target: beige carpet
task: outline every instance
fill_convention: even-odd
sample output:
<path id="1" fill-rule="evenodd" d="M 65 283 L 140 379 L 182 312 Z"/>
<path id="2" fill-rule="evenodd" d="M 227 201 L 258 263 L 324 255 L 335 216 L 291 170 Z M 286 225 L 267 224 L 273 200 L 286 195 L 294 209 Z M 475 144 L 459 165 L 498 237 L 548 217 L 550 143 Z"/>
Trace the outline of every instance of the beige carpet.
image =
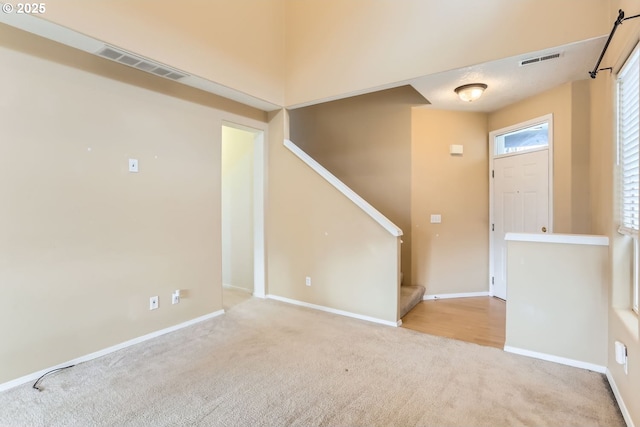
<path id="1" fill-rule="evenodd" d="M 48 376 L 41 383 L 42 393 L 33 389 L 29 383 L 0 394 L 0 425 L 7 426 L 444 426 L 625 426 L 604 375 L 506 353 L 501 350 L 427 335 L 404 329 L 387 327 L 267 300 L 253 298 L 234 307 L 225 315 Z"/>

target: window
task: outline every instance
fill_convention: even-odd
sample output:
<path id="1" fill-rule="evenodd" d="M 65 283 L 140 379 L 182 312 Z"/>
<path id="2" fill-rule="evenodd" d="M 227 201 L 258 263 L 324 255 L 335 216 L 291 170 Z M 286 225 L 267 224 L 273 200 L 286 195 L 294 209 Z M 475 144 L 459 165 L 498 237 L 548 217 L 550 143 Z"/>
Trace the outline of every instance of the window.
<path id="1" fill-rule="evenodd" d="M 640 192 L 639 169 L 640 165 L 639 148 L 640 118 L 640 52 L 637 46 L 622 68 L 618 76 L 618 162 L 620 174 L 619 190 L 620 232 L 633 238 L 633 254 L 632 307 L 638 313 L 639 288 L 638 281 L 639 254 L 638 233 L 640 222 Z"/>
<path id="2" fill-rule="evenodd" d="M 633 296 L 633 302 L 632 306 L 634 311 L 637 313 L 639 312 L 639 298 L 640 300 L 639 294 L 640 292 L 638 282 L 638 278 L 639 274 L 638 270 L 640 265 L 639 261 L 640 257 L 640 250 L 638 240 L 638 238 L 634 238 L 634 268 L 633 279 L 634 283 Z"/>
<path id="3" fill-rule="evenodd" d="M 494 155 L 499 155 L 515 153 L 526 151 L 531 151 L 539 149 L 548 148 L 549 144 L 548 136 L 549 130 L 549 122 L 544 122 L 506 133 L 495 137 Z"/>

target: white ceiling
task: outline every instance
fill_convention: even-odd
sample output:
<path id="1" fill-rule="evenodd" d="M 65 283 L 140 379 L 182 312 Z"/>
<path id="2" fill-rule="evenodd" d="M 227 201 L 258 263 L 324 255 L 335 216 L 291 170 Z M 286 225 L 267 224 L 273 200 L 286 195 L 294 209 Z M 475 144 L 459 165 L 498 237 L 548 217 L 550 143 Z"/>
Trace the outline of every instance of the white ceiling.
<path id="1" fill-rule="evenodd" d="M 606 41 L 606 36 L 558 47 L 507 58 L 417 78 L 408 82 L 431 103 L 427 108 L 479 112 L 492 112 L 511 104 L 568 82 L 590 78 L 588 72 L 593 69 Z M 455 88 L 468 83 L 484 83 L 489 86 L 481 98 L 469 103 L 460 100 L 454 91 Z M 547 55 L 560 52 L 560 58 L 545 61 L 520 67 L 520 61 L 528 58 Z"/>

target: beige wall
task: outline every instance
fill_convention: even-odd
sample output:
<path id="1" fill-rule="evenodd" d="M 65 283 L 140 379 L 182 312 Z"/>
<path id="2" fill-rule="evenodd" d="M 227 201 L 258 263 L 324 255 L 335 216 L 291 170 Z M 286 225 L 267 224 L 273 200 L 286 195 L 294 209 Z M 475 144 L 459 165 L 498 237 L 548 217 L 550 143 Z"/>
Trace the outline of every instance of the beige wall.
<path id="1" fill-rule="evenodd" d="M 0 270 L 3 286 L 0 302 L 0 365 L 1 383 L 221 309 L 220 178 L 220 129 L 225 113 L 213 106 L 262 118 L 264 113 L 163 80 L 47 41 L 5 26 L 0 26 L 0 54 L 2 69 L 0 112 L 4 120 L 0 148 L 0 196 L 5 204 L 0 214 Z M 170 305 L 170 295 L 175 288 L 184 291 L 180 305 Z M 138 158 L 140 173 L 128 173 L 128 158 Z M 149 297 L 160 296 L 160 309 L 149 311 Z"/>
<path id="2" fill-rule="evenodd" d="M 405 284 L 412 284 L 411 271 L 411 107 L 425 101 L 411 86 L 402 87 L 290 111 L 291 140 L 403 230 L 402 263 Z"/>
<path id="3" fill-rule="evenodd" d="M 223 285 L 241 288 L 252 292 L 254 285 L 254 198 L 254 133 L 226 126 L 222 126 L 222 163 L 221 167 L 222 181 L 222 279 Z"/>
<path id="4" fill-rule="evenodd" d="M 47 9 L 43 18 L 97 39 L 226 86 L 279 105 L 284 103 L 284 62 L 285 54 L 284 23 L 285 13 L 283 0 L 206 0 L 180 0 L 179 4 L 171 1 L 144 0 L 126 1 L 98 0 L 88 2 L 84 0 L 53 0 L 46 3 Z"/>
<path id="5" fill-rule="evenodd" d="M 607 350 L 608 354 L 608 368 L 618 390 L 623 398 L 634 425 L 640 425 L 640 376 L 640 320 L 630 309 L 630 272 L 631 248 L 630 239 L 616 232 L 619 222 L 616 216 L 617 197 L 615 192 L 617 171 L 616 162 L 615 121 L 615 74 L 620 68 L 640 38 L 640 19 L 628 20 L 619 27 L 603 60 L 602 67 L 613 66 L 613 74 L 606 71 L 600 72 L 595 80 L 590 82 L 591 92 L 591 156 L 590 163 L 592 222 L 595 232 L 610 236 L 610 271 L 607 279 L 610 295 Z M 629 0 L 617 0 L 609 2 L 609 22 L 614 22 L 620 8 L 629 16 L 638 13 L 637 2 Z M 625 374 L 622 366 L 615 363 L 614 350 L 614 343 L 617 339 L 626 344 L 629 357 L 629 373 Z"/>
<path id="6" fill-rule="evenodd" d="M 591 232 L 589 215 L 587 209 L 589 205 L 588 173 L 589 167 L 589 131 L 587 126 L 589 114 L 589 89 L 587 80 L 565 84 L 487 115 L 489 131 L 493 131 L 549 114 L 553 115 L 553 232 L 583 234 Z"/>
<path id="7" fill-rule="evenodd" d="M 427 295 L 478 292 L 488 292 L 488 232 L 489 198 L 487 128 L 487 114 L 432 110 L 427 107 L 415 107 L 412 114 L 412 178 L 411 183 L 412 261 L 414 283 L 425 286 Z M 448 152 L 451 144 L 463 145 L 465 154 L 453 156 Z M 430 224 L 430 214 L 441 214 L 442 224 Z"/>
<path id="8" fill-rule="evenodd" d="M 400 238 L 392 235 L 288 150 L 281 142 L 288 136 L 286 111 L 281 111 L 271 116 L 269 131 L 271 138 L 269 150 L 269 199 L 267 220 L 268 246 L 268 294 L 336 309 L 395 323 L 398 319 L 399 270 L 398 266 Z M 304 283 L 307 276 L 311 277 L 312 286 L 308 287 Z"/>
<path id="9" fill-rule="evenodd" d="M 219 129 L 221 110 L 257 120 L 266 120 L 263 112 L 73 51 L 0 25 L 0 52 L 4 75 L 0 107 L 3 117 L 1 191 L 6 204 L 0 266 L 5 286 L 0 304 L 0 334 L 5 341 L 0 349 L 0 382 L 221 308 L 219 250 Z M 134 2 L 53 0 L 45 18 L 151 58 L 276 103 L 294 104 L 343 95 L 379 85 L 396 85 L 404 79 L 608 33 L 620 7 L 630 15 L 637 12 L 634 0 L 505 1 L 493 0 L 474 6 L 463 2 L 469 22 L 445 20 L 441 16 L 460 16 L 461 0 L 443 2 L 412 0 L 400 9 L 394 1 L 313 1 L 225 2 L 196 3 L 213 13 L 192 13 L 195 1 L 179 8 L 149 0 Z M 604 71 L 590 83 L 590 135 L 586 136 L 575 114 L 584 114 L 581 83 L 565 86 L 489 116 L 488 131 L 550 112 L 572 132 L 558 128 L 564 145 L 557 150 L 556 167 L 563 166 L 556 189 L 556 231 L 580 231 L 588 221 L 591 231 L 611 238 L 608 367 L 636 425 L 640 423 L 638 317 L 629 312 L 629 243 L 614 231 L 614 77 Z M 314 279 L 325 258 L 309 251 L 307 233 L 300 239 L 287 235 L 291 230 L 307 232 L 307 214 L 297 206 L 317 208 L 297 186 L 296 178 L 313 181 L 280 145 L 287 136 L 287 116 L 280 111 L 270 117 L 269 160 L 273 163 L 269 182 L 269 278 L 274 291 L 284 296 L 344 308 L 349 292 L 376 289 L 377 279 L 350 289 L 299 289 L 300 280 L 311 268 Z M 618 69 L 640 36 L 640 20 L 631 20 L 619 28 L 603 64 Z M 631 367 L 627 376 L 613 360 L 613 340 L 627 343 Z M 346 306 L 382 318 L 393 318 L 383 295 L 366 307 Z M 180 306 L 167 308 L 163 303 L 178 282 L 187 293 Z M 136 177 L 126 172 L 123 161 L 132 155 L 140 160 L 141 171 Z M 582 181 L 585 161 L 589 161 L 589 201 L 585 202 Z M 146 308 L 151 293 L 161 296 L 161 309 L 150 313 Z M 316 211 L 328 217 L 344 211 L 323 205 Z M 587 136 L 590 140 L 588 158 L 576 154 Z M 380 277 L 393 276 L 393 267 L 383 264 Z M 366 248 L 394 253 L 385 243 Z M 589 218 L 578 212 L 586 203 L 592 207 Z M 481 46 L 468 43 L 470 37 L 484 40 Z M 349 269 L 341 278 L 360 278 Z M 365 235 L 377 239 L 377 231 L 367 229 Z M 504 37 L 516 29 L 521 37 Z"/>
<path id="10" fill-rule="evenodd" d="M 590 190 L 590 126 L 586 125 L 590 122 L 590 97 L 589 80 L 572 82 L 571 99 L 572 110 L 571 117 L 571 221 L 571 233 L 584 234 L 591 233 Z"/>
<path id="11" fill-rule="evenodd" d="M 485 0 L 478 2 L 463 0 L 403 0 L 400 8 L 396 0 L 286 0 L 286 36 L 287 42 L 286 93 L 286 106 L 292 106 L 306 102 L 356 93 L 360 90 L 398 83 L 408 79 L 551 47 L 608 34 L 611 23 L 607 18 L 607 2 L 600 0 Z"/>
<path id="12" fill-rule="evenodd" d="M 603 367 L 607 365 L 607 321 L 608 293 L 605 279 L 608 250 L 607 246 L 510 241 L 507 244 L 507 267 L 508 293 L 505 347 L 536 352 Z"/>

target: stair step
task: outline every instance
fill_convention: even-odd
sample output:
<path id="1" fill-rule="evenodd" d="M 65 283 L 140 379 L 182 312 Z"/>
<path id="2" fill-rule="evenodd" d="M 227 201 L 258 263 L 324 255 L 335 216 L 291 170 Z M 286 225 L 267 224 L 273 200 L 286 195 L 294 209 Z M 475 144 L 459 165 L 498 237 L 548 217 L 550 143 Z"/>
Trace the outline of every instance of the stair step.
<path id="1" fill-rule="evenodd" d="M 404 317 L 410 310 L 422 300 L 426 290 L 425 287 L 418 285 L 413 285 L 409 286 L 401 286 L 400 305 L 400 318 Z"/>

